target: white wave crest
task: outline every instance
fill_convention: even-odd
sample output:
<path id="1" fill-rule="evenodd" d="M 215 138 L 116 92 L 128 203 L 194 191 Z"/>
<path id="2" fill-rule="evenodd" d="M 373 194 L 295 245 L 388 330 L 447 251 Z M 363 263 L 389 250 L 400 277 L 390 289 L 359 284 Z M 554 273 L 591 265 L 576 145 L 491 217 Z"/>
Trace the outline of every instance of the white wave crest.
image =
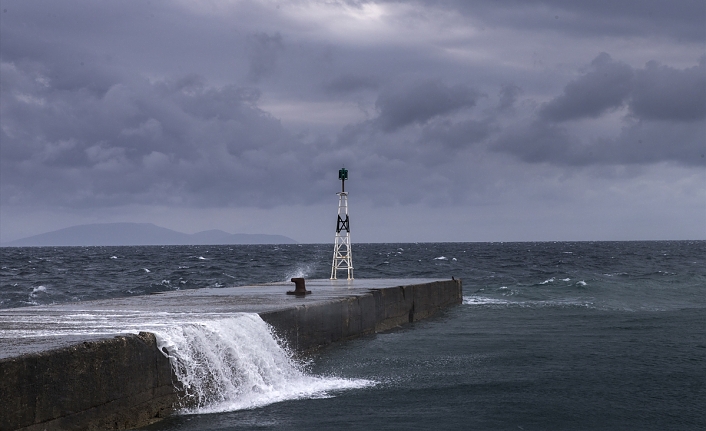
<path id="1" fill-rule="evenodd" d="M 47 288 L 45 286 L 41 285 L 40 286 L 34 287 L 32 291 L 29 296 L 32 298 L 38 297 L 37 296 L 37 294 L 42 292 L 46 292 L 47 290 Z"/>
<path id="2" fill-rule="evenodd" d="M 542 300 L 508 300 L 472 295 L 474 296 L 463 296 L 463 305 L 488 306 L 498 306 L 526 308 L 566 308 L 568 307 L 573 308 L 577 307 L 586 308 L 599 308 L 592 298 L 569 298 Z"/>
<path id="3" fill-rule="evenodd" d="M 463 296 L 463 304 L 466 305 L 504 305 L 512 303 L 505 300 L 485 297 L 477 296 Z"/>

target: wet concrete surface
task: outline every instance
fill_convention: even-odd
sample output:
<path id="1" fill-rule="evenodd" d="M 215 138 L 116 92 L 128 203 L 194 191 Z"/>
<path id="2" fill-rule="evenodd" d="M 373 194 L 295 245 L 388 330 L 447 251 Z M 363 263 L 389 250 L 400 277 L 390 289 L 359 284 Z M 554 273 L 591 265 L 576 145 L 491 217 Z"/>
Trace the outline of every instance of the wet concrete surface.
<path id="1" fill-rule="evenodd" d="M 237 313 L 266 313 L 304 305 L 314 305 L 337 300 L 367 295 L 373 290 L 428 283 L 434 279 L 373 279 L 337 280 L 319 279 L 306 281 L 306 288 L 313 293 L 305 296 L 286 295 L 287 291 L 294 290 L 294 283 L 286 282 L 249 286 L 172 291 L 149 295 L 42 306 L 35 306 L 0 310 L 0 358 L 8 358 L 60 348 L 86 341 L 102 339 L 110 336 L 128 333 L 135 334 L 169 324 L 201 321 L 224 317 Z"/>

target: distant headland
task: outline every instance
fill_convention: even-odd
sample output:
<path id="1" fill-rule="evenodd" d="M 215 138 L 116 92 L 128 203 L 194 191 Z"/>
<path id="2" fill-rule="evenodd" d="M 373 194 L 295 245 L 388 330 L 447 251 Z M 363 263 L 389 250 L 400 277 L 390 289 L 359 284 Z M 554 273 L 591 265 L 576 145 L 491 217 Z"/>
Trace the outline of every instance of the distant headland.
<path id="1" fill-rule="evenodd" d="M 149 223 L 100 223 L 75 226 L 16 240 L 1 244 L 1 246 L 115 246 L 138 245 L 217 245 L 240 244 L 297 244 L 295 240 L 282 235 L 256 234 L 231 234 L 221 230 L 208 230 L 192 234 L 188 234 L 165 228 Z"/>

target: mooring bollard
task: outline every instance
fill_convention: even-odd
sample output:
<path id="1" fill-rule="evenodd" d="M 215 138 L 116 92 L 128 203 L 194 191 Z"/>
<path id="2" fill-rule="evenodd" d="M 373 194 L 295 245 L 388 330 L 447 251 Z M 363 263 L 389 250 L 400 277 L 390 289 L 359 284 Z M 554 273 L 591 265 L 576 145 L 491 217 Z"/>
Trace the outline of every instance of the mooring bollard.
<path id="1" fill-rule="evenodd" d="M 311 291 L 306 290 L 305 285 L 305 279 L 303 278 L 291 278 L 291 282 L 295 282 L 295 290 L 293 291 L 289 291 L 285 292 L 289 295 L 292 295 L 303 296 L 307 294 L 311 294 Z"/>

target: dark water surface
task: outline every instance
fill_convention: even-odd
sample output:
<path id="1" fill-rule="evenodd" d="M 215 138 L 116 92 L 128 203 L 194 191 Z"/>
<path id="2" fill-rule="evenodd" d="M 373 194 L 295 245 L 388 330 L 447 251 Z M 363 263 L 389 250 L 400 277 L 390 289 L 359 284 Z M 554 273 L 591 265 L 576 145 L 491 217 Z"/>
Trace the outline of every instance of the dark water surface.
<path id="1" fill-rule="evenodd" d="M 463 278 L 464 303 L 435 318 L 393 331 L 333 346 L 310 358 L 299 358 L 309 375 L 360 379 L 375 382 L 355 389 L 333 390 L 242 410 L 180 415 L 149 428 L 160 430 L 299 429 L 488 429 L 493 430 L 706 429 L 706 242 L 700 241 L 634 242 L 353 244 L 353 258 L 357 278 L 406 277 Z M 188 288 L 228 286 L 286 280 L 291 277 L 328 278 L 332 245 L 105 247 L 75 248 L 1 248 L 0 308 L 122 296 Z"/>

